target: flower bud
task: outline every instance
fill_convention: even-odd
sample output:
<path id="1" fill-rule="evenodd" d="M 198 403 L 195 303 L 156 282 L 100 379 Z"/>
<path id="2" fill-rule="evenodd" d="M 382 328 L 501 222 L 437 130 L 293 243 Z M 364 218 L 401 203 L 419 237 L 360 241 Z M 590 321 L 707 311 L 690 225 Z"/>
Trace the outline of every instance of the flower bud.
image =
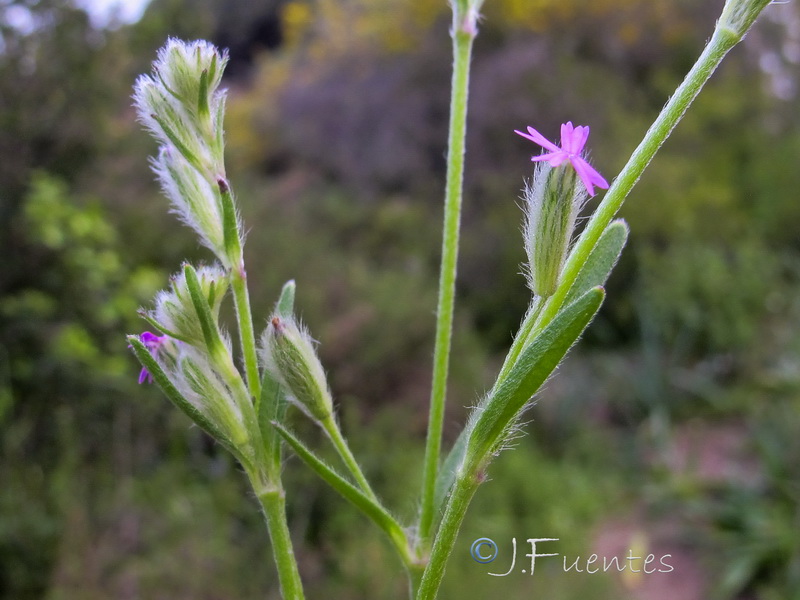
<path id="1" fill-rule="evenodd" d="M 534 294 L 544 297 L 550 297 L 557 288 L 574 230 L 577 217 L 588 195 L 585 186 L 577 184 L 578 175 L 569 162 L 553 168 L 546 160 L 538 163 L 532 182 L 526 183 L 523 196 L 525 216 L 524 234 L 527 257 L 526 274 L 529 286 Z"/>
<path id="2" fill-rule="evenodd" d="M 224 173 L 222 118 L 226 94 L 218 88 L 227 59 L 227 55 L 218 51 L 214 46 L 204 41 L 188 43 L 172 38 L 159 52 L 157 59 L 153 64 L 153 75 L 141 75 L 135 84 L 134 101 L 140 119 L 163 145 L 172 145 L 197 169 L 210 181 Z"/>
<path id="3" fill-rule="evenodd" d="M 185 272 L 182 270 L 171 278 L 171 288 L 158 293 L 155 300 L 155 309 L 144 314 L 145 316 L 160 329 L 172 337 L 197 346 L 203 346 L 205 342 L 201 323 L 194 305 L 187 285 Z M 220 306 L 229 284 L 225 271 L 218 265 L 203 265 L 196 270 L 202 293 L 211 308 L 212 317 L 217 320 Z"/>
<path id="4" fill-rule="evenodd" d="M 313 341 L 308 332 L 297 324 L 293 317 L 274 316 L 261 339 L 262 346 L 261 351 L 263 361 L 268 372 L 285 387 L 291 399 L 305 412 L 314 419 L 323 422 L 332 416 L 332 398 L 328 387 L 324 370 L 314 349 Z"/>
<path id="5" fill-rule="evenodd" d="M 204 245 L 214 252 L 216 256 L 227 263 L 228 259 L 225 246 L 223 220 L 218 199 L 218 186 L 213 186 L 172 147 L 166 145 L 160 149 L 159 156 L 152 161 L 152 166 L 161 184 L 163 192 L 171 202 L 176 214 L 197 233 Z"/>
<path id="6" fill-rule="evenodd" d="M 740 38 L 744 36 L 753 24 L 759 15 L 771 2 L 771 0 L 728 0 L 725 5 L 721 16 L 718 22 L 718 28 L 728 29 L 734 33 Z"/>
<path id="7" fill-rule="evenodd" d="M 164 87 L 190 111 L 202 114 L 215 100 L 214 95 L 219 86 L 228 57 L 226 53 L 220 53 L 211 43 L 202 40 L 186 43 L 171 37 L 165 46 L 159 50 L 157 59 L 153 66 L 156 75 Z"/>
<path id="8" fill-rule="evenodd" d="M 234 391 L 230 388 L 206 354 L 190 346 L 182 344 L 176 364 L 168 375 L 182 395 L 225 434 L 235 446 L 248 455 L 253 454 L 248 429 L 247 421 L 252 419 L 253 415 L 244 415 L 240 404 L 236 401 Z"/>

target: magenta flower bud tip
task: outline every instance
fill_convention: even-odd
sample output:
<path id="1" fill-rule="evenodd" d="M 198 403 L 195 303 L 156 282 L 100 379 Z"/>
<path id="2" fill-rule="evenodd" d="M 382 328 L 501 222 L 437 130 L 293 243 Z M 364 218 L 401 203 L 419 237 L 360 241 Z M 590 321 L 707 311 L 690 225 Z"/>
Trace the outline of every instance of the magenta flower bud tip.
<path id="1" fill-rule="evenodd" d="M 595 196 L 594 186 L 604 189 L 609 187 L 608 183 L 581 155 L 587 141 L 590 130 L 588 126 L 573 126 L 572 121 L 561 125 L 561 148 L 551 142 L 535 129 L 529 126 L 526 133 L 515 130 L 517 134 L 543 147 L 548 152 L 532 157 L 531 161 L 548 161 L 552 167 L 557 167 L 568 161 L 574 169 L 586 188 L 590 196 Z"/>
<path id="2" fill-rule="evenodd" d="M 169 337 L 165 335 L 159 336 L 148 331 L 145 331 L 139 335 L 141 341 L 153 356 L 157 356 L 160 349 Z M 138 380 L 139 385 L 145 382 L 151 383 L 153 382 L 152 376 L 147 369 L 143 367 L 140 372 Z"/>

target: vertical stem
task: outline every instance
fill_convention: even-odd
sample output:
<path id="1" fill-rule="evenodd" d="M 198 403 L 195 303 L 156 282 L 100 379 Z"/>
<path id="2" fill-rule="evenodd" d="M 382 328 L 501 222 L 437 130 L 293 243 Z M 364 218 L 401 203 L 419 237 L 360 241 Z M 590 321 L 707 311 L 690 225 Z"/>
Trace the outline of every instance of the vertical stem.
<path id="1" fill-rule="evenodd" d="M 434 514 L 435 485 L 439 462 L 445 406 L 447 380 L 452 333 L 463 179 L 469 75 L 471 51 L 475 33 L 458 21 L 459 10 L 454 10 L 453 42 L 454 66 L 452 81 L 443 235 L 432 386 L 428 431 L 425 454 L 419 532 L 423 548 L 429 547 Z"/>
<path id="2" fill-rule="evenodd" d="M 429 563 L 425 570 L 417 593 L 416 600 L 435 600 L 444 574 L 446 565 L 455 543 L 456 539 L 470 502 L 480 482 L 470 473 L 457 479 L 448 501 L 446 510 L 436 536 Z"/>
<path id="3" fill-rule="evenodd" d="M 225 247 L 232 274 L 232 285 L 241 346 L 245 364 L 246 381 L 254 406 L 260 401 L 260 391 L 261 381 L 259 375 L 253 324 L 246 278 L 246 273 L 242 250 L 241 226 L 238 219 L 232 191 L 229 183 L 225 177 L 220 176 L 217 180 L 219 191 L 220 208 L 223 216 L 223 223 Z"/>
<path id="4" fill-rule="evenodd" d="M 406 566 L 409 582 L 409 596 L 410 600 L 415 600 L 418 591 L 421 584 L 422 577 L 424 573 L 425 567 L 420 564 L 413 563 Z"/>
<path id="5" fill-rule="evenodd" d="M 246 273 L 243 264 L 233 269 L 232 286 L 234 297 L 242 351 L 244 359 L 247 385 L 252 399 L 257 403 L 260 399 L 260 389 L 261 383 L 259 375 L 253 324 L 246 278 Z"/>
<path id="6" fill-rule="evenodd" d="M 264 512 L 273 549 L 281 590 L 282 600 L 304 600 L 302 585 L 295 559 L 285 511 L 285 495 L 282 488 L 276 489 L 272 488 L 266 491 L 257 492 Z"/>

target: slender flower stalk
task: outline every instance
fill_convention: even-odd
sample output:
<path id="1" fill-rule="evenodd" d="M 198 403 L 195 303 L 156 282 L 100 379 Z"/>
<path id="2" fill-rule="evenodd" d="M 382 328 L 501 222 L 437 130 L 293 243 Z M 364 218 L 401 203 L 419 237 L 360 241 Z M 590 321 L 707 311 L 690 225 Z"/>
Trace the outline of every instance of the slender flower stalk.
<path id="1" fill-rule="evenodd" d="M 421 548 L 423 555 L 430 546 L 433 533 L 435 489 L 440 457 L 453 322 L 462 194 L 470 65 L 473 42 L 477 32 L 477 11 L 480 3 L 459 0 L 453 7 L 453 26 L 452 35 L 454 59 L 454 68 L 452 78 L 443 235 L 432 384 L 428 430 L 425 453 L 419 529 Z"/>

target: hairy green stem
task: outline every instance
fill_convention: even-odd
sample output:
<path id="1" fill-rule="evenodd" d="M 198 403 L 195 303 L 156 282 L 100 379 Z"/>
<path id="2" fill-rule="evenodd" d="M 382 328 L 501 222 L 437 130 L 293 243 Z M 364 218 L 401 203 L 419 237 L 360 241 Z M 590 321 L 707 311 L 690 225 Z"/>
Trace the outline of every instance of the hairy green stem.
<path id="1" fill-rule="evenodd" d="M 341 458 L 355 479 L 362 491 L 374 501 L 380 505 L 380 503 L 370 485 L 349 447 L 332 415 L 322 422 L 322 427 L 328 435 Z"/>
<path id="2" fill-rule="evenodd" d="M 657 118 L 611 187 L 570 254 L 557 290 L 544 304 L 541 310 L 528 312 L 501 373 L 507 374 L 522 350 L 557 314 L 594 246 L 657 151 L 667 138 L 729 50 L 742 38 L 725 29 L 718 29 L 714 34 L 695 64 Z M 480 480 L 477 476 L 477 466 L 473 466 L 457 479 L 448 501 L 417 596 L 417 600 L 434 600 L 440 586 L 447 560 L 452 550 L 467 508 Z"/>
<path id="3" fill-rule="evenodd" d="M 271 541 L 281 589 L 282 600 L 304 600 L 304 595 L 287 523 L 285 508 L 285 495 L 283 489 L 279 487 L 257 492 L 266 520 Z"/>
<path id="4" fill-rule="evenodd" d="M 425 570 L 417 593 L 416 600 L 435 600 L 444 574 L 447 561 L 453 549 L 459 531 L 469 505 L 481 481 L 472 474 L 467 474 L 457 478 L 448 500 L 446 509 L 433 546 L 429 562 Z"/>
<path id="5" fill-rule="evenodd" d="M 260 389 L 261 383 L 259 375 L 256 345 L 250 303 L 246 280 L 246 274 L 243 264 L 232 269 L 232 287 L 233 291 L 240 338 L 240 342 L 244 359 L 247 385 L 252 399 L 257 403 L 260 399 Z"/>
<path id="6" fill-rule="evenodd" d="M 425 565 L 416 563 L 406 564 L 407 573 L 409 580 L 409 596 L 410 600 L 415 600 L 416 596 L 421 584 L 422 579 L 425 569 Z"/>
<path id="7" fill-rule="evenodd" d="M 452 334 L 463 180 L 470 59 L 475 32 L 463 31 L 455 16 L 453 34 L 454 67 L 452 82 L 443 235 L 433 372 L 428 430 L 425 454 L 419 530 L 422 549 L 430 547 L 434 519 L 435 485 L 439 464 L 446 395 L 446 390 Z"/>

